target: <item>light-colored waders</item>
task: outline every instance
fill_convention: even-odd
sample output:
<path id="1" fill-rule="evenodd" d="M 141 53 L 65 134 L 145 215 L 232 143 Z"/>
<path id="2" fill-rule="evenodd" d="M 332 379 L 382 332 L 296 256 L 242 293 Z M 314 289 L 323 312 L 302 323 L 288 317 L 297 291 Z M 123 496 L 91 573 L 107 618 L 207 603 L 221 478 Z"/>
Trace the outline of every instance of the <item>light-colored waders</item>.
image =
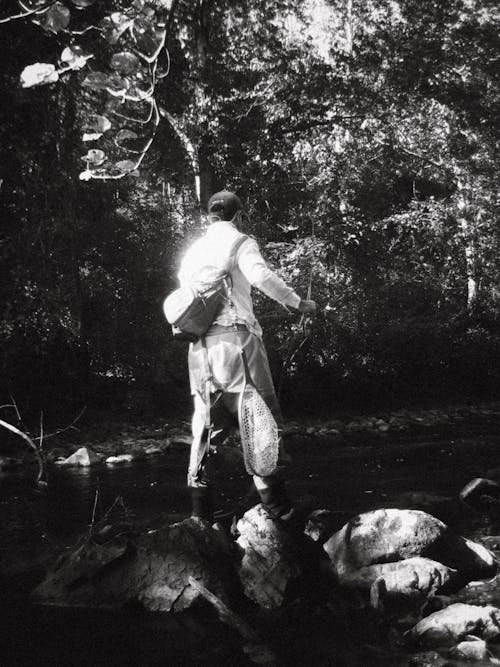
<path id="1" fill-rule="evenodd" d="M 193 436 L 188 473 L 188 486 L 191 492 L 193 515 L 211 519 L 213 514 L 212 479 L 216 466 L 216 449 L 226 438 L 232 426 L 237 425 L 238 413 L 239 392 L 226 392 L 219 388 L 210 369 L 206 340 L 202 338 L 201 343 L 203 349 L 205 380 L 203 384 L 203 391 L 194 394 L 194 412 L 192 422 L 192 432 Z M 277 517 L 290 512 L 291 504 L 286 494 L 280 475 L 283 463 L 286 463 L 286 458 L 280 446 L 282 455 L 275 473 L 266 477 L 252 476 L 261 499 Z M 272 413 L 281 434 L 282 428 L 282 416 L 274 390 L 260 393 Z"/>

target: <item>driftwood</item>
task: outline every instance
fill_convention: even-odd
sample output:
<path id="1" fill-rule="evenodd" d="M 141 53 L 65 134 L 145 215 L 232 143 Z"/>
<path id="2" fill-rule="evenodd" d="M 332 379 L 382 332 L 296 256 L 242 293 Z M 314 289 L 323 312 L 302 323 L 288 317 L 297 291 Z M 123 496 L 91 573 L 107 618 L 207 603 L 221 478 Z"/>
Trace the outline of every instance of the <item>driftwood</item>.
<path id="1" fill-rule="evenodd" d="M 243 619 L 229 608 L 222 600 L 210 591 L 200 582 L 190 575 L 188 581 L 190 586 L 194 588 L 197 592 L 213 605 L 222 620 L 237 630 L 242 637 L 248 640 L 257 641 L 258 636 L 254 629 Z"/>
<path id="2" fill-rule="evenodd" d="M 259 637 L 257 632 L 243 619 L 226 605 L 221 599 L 206 588 L 202 583 L 190 575 L 188 581 L 190 586 L 196 590 L 200 595 L 213 605 L 218 614 L 220 619 L 235 629 L 247 643 L 243 648 L 244 652 L 251 661 L 262 664 L 276 664 L 276 657 L 274 653 Z"/>

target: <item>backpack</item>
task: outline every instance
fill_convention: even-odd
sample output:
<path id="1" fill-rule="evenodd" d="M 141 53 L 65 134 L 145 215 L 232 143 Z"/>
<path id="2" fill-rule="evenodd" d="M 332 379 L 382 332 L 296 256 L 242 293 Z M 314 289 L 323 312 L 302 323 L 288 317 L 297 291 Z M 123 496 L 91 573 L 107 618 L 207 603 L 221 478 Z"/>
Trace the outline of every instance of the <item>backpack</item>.
<path id="1" fill-rule="evenodd" d="M 179 287 L 167 296 L 163 304 L 163 309 L 166 319 L 171 325 L 174 338 L 194 342 L 204 335 L 215 319 L 221 306 L 230 296 L 232 284 L 231 274 L 229 270 L 225 270 L 210 283 L 204 282 L 202 287 L 193 284 Z M 231 249 L 230 260 L 234 258 L 240 247 L 249 236 L 241 235 Z"/>

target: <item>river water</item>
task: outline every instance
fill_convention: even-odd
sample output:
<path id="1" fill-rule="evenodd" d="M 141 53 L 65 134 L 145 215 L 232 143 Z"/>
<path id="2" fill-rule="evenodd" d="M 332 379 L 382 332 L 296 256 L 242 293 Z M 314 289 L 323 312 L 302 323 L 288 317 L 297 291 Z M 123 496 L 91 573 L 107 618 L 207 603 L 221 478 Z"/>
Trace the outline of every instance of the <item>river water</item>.
<path id="1" fill-rule="evenodd" d="M 85 469 L 50 468 L 48 488 L 37 491 L 24 474 L 0 477 L 0 554 L 3 639 L 0 643 L 0 664 L 24 665 L 179 664 L 248 664 L 232 643 L 232 634 L 221 635 L 219 649 L 213 649 L 213 638 L 203 637 L 199 626 L 186 627 L 168 615 L 152 615 L 136 609 L 117 614 L 31 607 L 27 596 L 58 549 L 75 543 L 92 521 L 124 521 L 142 527 L 180 520 L 188 515 L 189 504 L 184 484 L 188 447 L 178 444 L 164 454 L 136 463 L 112 468 L 100 465 Z M 476 539 L 491 531 L 477 515 L 444 498 L 456 499 L 463 486 L 474 477 L 481 477 L 500 466 L 500 431 L 496 422 L 466 423 L 440 432 L 429 428 L 402 438 L 359 434 L 341 442 L 322 438 L 295 438 L 288 446 L 293 459 L 288 476 L 289 493 L 302 504 L 315 508 L 331 508 L 339 513 L 339 525 L 349 516 L 376 507 L 407 506 L 409 492 L 443 498 L 441 519 L 462 535 Z M 314 654 L 306 636 L 298 642 L 294 656 L 283 657 L 283 664 L 312 664 L 338 665 L 393 664 L 388 657 L 352 651 L 347 645 L 353 640 L 347 635 L 333 639 L 323 627 L 324 651 L 311 663 L 306 656 Z M 226 509 L 245 496 L 249 484 L 241 464 L 225 465 L 219 481 L 219 508 Z M 186 657 L 185 642 L 196 641 L 205 647 L 194 662 Z"/>

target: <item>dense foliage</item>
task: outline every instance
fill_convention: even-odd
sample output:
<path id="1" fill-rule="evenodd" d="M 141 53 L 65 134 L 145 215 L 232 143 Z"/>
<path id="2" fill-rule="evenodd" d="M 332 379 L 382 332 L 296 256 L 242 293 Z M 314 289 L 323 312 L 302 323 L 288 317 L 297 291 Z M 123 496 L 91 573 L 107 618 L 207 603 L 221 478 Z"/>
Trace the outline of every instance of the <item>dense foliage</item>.
<path id="1" fill-rule="evenodd" d="M 283 398 L 289 408 L 337 410 L 339 406 L 482 398 L 497 394 L 500 377 L 499 167 L 500 131 L 500 11 L 491 0 L 274 0 L 270 2 L 196 0 L 12 2 L 2 5 L 1 139 L 2 255 L 6 278 L 0 283 L 3 394 L 13 394 L 26 411 L 73 409 L 86 405 L 162 413 L 187 405 L 185 346 L 172 340 L 161 313 L 161 301 L 174 283 L 179 254 L 203 224 L 202 206 L 213 191 L 224 186 L 239 192 L 249 211 L 248 230 L 259 238 L 271 264 L 305 297 L 309 284 L 322 312 L 304 331 L 295 317 L 262 297 L 256 299 L 277 384 L 284 369 Z"/>

